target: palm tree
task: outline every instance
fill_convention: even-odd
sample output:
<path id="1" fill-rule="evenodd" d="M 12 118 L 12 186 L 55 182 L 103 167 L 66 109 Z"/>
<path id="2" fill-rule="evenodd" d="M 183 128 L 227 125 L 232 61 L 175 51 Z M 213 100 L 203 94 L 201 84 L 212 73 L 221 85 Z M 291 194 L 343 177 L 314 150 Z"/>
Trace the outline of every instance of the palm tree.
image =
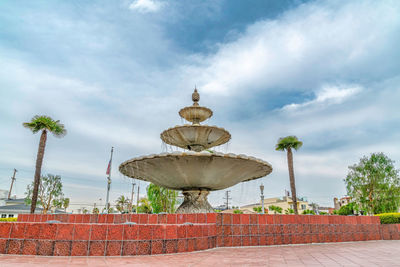
<path id="1" fill-rule="evenodd" d="M 298 150 L 302 145 L 303 144 L 302 142 L 298 140 L 296 136 L 286 136 L 288 137 L 281 138 L 279 139 L 275 149 L 278 151 L 282 151 L 286 150 L 287 152 L 287 157 L 289 173 L 291 192 L 292 194 L 293 206 L 295 214 L 299 214 L 298 213 L 296 190 L 294 173 L 293 164 L 293 156 L 292 149 Z"/>
<path id="2" fill-rule="evenodd" d="M 121 195 L 116 201 L 116 206 L 117 210 L 121 212 L 122 214 L 126 209 L 127 207 L 130 202 L 129 202 L 128 198 L 123 195 Z"/>
<path id="3" fill-rule="evenodd" d="M 152 213 L 152 208 L 150 202 L 147 198 L 141 198 L 139 201 L 139 206 L 137 208 L 138 213 Z"/>
<path id="4" fill-rule="evenodd" d="M 66 135 L 66 130 L 62 124 L 57 119 L 56 121 L 51 118 L 47 116 L 41 116 L 35 115 L 30 122 L 23 123 L 23 126 L 30 129 L 34 134 L 41 131 L 41 135 L 39 145 L 36 161 L 36 164 L 34 180 L 34 186 L 32 195 L 31 210 L 32 215 L 35 212 L 38 195 L 38 190 L 40 182 L 41 170 L 42 165 L 43 161 L 47 137 L 47 132 L 51 132 L 54 136 L 58 137 L 62 137 Z"/>

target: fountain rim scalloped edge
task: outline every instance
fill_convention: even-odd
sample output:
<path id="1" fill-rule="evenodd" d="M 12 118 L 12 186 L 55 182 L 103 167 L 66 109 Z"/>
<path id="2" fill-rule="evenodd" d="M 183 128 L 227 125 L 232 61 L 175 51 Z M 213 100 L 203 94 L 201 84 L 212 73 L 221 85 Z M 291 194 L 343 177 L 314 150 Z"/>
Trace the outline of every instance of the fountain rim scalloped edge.
<path id="1" fill-rule="evenodd" d="M 177 152 L 167 153 L 153 154 L 142 156 L 137 157 L 126 161 L 120 164 L 118 170 L 124 175 L 128 177 L 145 181 L 151 182 L 145 179 L 140 178 L 125 174 L 121 169 L 127 164 L 135 162 L 149 159 L 160 158 L 164 158 L 173 156 L 184 157 L 182 156 L 199 157 L 216 157 L 236 159 L 254 161 L 267 167 L 270 169 L 268 173 L 262 176 L 255 176 L 251 178 L 241 181 L 242 182 L 250 181 L 264 177 L 270 174 L 273 170 L 272 165 L 264 160 L 243 154 L 236 154 L 230 153 L 226 154 L 218 152 L 213 153 L 205 152 L 195 152 L 189 151 L 187 152 Z"/>
<path id="2" fill-rule="evenodd" d="M 163 131 L 160 135 L 161 140 L 166 143 L 170 145 L 175 145 L 173 144 L 167 143 L 163 138 L 163 134 L 167 132 L 175 129 L 184 128 L 199 127 L 212 128 L 216 129 L 221 130 L 227 134 L 228 139 L 224 142 L 223 143 L 212 146 L 211 147 L 222 145 L 230 141 L 232 137 L 229 131 L 222 127 L 219 127 L 214 125 L 198 124 L 185 124 L 183 125 L 177 125 L 173 127 L 171 127 Z"/>

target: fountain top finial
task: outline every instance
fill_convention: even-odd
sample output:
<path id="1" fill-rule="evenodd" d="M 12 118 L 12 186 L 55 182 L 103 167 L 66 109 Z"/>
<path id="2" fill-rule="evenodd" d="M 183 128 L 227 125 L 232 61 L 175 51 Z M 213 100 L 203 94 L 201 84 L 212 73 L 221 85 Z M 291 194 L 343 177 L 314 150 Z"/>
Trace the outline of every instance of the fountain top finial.
<path id="1" fill-rule="evenodd" d="M 198 92 L 196 87 L 195 86 L 194 92 L 192 94 L 192 101 L 194 102 L 193 104 L 194 106 L 198 106 L 199 105 L 198 102 L 200 100 L 200 96 Z"/>
<path id="2" fill-rule="evenodd" d="M 184 108 L 179 111 L 179 115 L 183 118 L 190 122 L 194 124 L 198 124 L 203 121 L 211 117 L 213 113 L 212 110 L 206 107 L 199 106 L 200 95 L 199 94 L 196 87 L 195 88 L 193 94 L 192 92 L 192 97 L 193 105 Z"/>

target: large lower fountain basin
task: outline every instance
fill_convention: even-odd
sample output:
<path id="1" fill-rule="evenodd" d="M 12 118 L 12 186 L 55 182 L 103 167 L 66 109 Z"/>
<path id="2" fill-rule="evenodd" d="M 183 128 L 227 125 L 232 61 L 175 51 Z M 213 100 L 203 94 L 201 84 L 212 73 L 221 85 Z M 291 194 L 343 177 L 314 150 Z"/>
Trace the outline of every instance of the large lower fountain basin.
<path id="1" fill-rule="evenodd" d="M 148 181 L 163 187 L 178 190 L 184 190 L 201 189 L 209 191 L 224 189 L 241 182 L 259 178 L 268 175 L 273 170 L 270 164 L 259 159 L 242 155 L 216 153 L 200 152 L 176 152 L 174 153 L 167 153 L 145 156 L 136 158 L 126 161 L 120 165 L 119 169 L 121 173 L 132 178 Z"/>

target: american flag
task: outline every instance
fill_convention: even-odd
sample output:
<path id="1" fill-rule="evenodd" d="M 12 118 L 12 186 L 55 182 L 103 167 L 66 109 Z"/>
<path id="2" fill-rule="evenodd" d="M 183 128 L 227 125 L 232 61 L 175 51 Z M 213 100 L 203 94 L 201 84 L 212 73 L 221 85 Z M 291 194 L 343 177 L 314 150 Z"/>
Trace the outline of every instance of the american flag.
<path id="1" fill-rule="evenodd" d="M 110 160 L 107 168 L 106 175 L 109 175 L 110 174 L 111 166 L 111 158 Z"/>

